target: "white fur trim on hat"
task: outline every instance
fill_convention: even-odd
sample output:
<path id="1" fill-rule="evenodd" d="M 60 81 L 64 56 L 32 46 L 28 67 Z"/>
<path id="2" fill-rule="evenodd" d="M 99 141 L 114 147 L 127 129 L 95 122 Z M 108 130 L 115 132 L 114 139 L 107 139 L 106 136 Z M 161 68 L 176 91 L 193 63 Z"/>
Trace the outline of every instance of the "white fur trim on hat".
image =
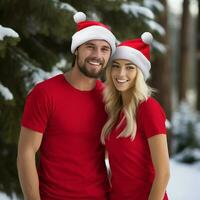
<path id="1" fill-rule="evenodd" d="M 149 32 L 144 32 L 141 36 L 142 41 L 145 43 L 150 45 L 152 43 L 153 39 L 153 37 L 151 33 Z"/>
<path id="2" fill-rule="evenodd" d="M 95 26 L 90 26 L 83 29 L 75 33 L 72 37 L 71 52 L 74 53 L 77 47 L 78 47 L 84 43 L 91 40 L 104 40 L 110 44 L 112 52 L 112 56 L 116 49 L 116 39 L 112 32 L 105 28 L 101 26 L 93 25 Z"/>
<path id="3" fill-rule="evenodd" d="M 126 46 L 118 46 L 115 53 L 111 59 L 111 61 L 118 59 L 124 59 L 128 60 L 132 62 L 138 67 L 140 68 L 144 76 L 144 79 L 147 80 L 149 78 L 150 74 L 149 72 L 151 67 L 151 64 L 147 58 L 139 51 L 133 48 Z"/>

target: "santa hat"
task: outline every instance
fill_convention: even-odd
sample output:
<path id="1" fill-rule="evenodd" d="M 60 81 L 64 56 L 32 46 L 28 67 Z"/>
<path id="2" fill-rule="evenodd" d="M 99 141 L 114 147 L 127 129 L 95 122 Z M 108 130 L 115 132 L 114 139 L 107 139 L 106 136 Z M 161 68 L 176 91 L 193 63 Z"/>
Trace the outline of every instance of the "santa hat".
<path id="1" fill-rule="evenodd" d="M 115 52 L 116 48 L 116 39 L 109 27 L 99 22 L 95 21 L 86 21 L 86 15 L 82 12 L 77 12 L 74 16 L 74 20 L 77 24 L 77 32 L 72 36 L 71 51 L 73 53 L 75 52 L 76 48 L 83 44 L 84 43 L 91 40 L 104 40 L 110 44 L 112 52 L 112 54 Z"/>
<path id="2" fill-rule="evenodd" d="M 149 78 L 150 74 L 151 63 L 150 62 L 150 44 L 152 43 L 153 37 L 151 33 L 147 32 L 146 32 L 141 35 L 141 38 L 139 38 L 132 40 L 125 41 L 118 45 L 115 53 L 112 57 L 111 60 L 121 59 L 125 59 L 129 60 L 135 64 L 136 66 L 140 68 L 144 76 L 144 78 L 145 80 Z"/>

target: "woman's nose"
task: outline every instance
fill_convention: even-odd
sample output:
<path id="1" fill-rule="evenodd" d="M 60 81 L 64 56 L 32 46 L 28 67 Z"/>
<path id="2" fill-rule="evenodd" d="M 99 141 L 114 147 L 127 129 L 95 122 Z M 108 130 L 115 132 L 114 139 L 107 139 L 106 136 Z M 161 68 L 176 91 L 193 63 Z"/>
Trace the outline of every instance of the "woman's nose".
<path id="1" fill-rule="evenodd" d="M 119 76 L 125 76 L 126 74 L 126 70 L 122 67 L 119 71 Z"/>

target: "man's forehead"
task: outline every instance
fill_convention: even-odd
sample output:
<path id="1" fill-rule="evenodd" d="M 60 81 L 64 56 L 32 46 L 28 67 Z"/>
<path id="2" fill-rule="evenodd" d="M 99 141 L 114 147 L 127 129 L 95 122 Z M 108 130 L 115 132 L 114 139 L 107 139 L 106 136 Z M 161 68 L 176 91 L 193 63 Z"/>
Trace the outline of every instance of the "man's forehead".
<path id="1" fill-rule="evenodd" d="M 109 48 L 111 48 L 109 43 L 107 41 L 103 40 L 90 40 L 84 43 L 85 44 L 91 44 L 96 45 L 105 46 Z"/>

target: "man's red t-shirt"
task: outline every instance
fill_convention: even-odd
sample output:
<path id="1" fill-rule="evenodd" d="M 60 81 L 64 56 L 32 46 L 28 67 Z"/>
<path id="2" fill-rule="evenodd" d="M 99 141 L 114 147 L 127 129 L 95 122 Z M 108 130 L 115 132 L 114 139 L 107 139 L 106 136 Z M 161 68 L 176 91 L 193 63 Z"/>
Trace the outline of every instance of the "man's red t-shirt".
<path id="1" fill-rule="evenodd" d="M 158 102 L 154 99 L 150 97 L 148 100 L 141 103 L 138 108 L 136 116 L 137 127 L 136 138 L 132 141 L 129 136 L 128 138 L 122 137 L 116 138 L 119 134 L 124 128 L 126 124 L 125 121 L 126 120 L 122 121 L 124 115 L 122 113 L 119 118 L 119 122 L 121 121 L 121 125 L 115 126 L 109 137 L 106 141 L 106 147 L 108 151 L 109 159 L 110 166 L 112 175 L 111 180 L 111 189 L 110 200 L 148 200 L 148 198 L 154 178 L 155 174 L 153 164 L 151 158 L 150 151 L 147 139 L 155 135 L 160 134 L 166 134 L 165 119 L 165 114 Z M 167 195 L 165 194 L 164 200 L 167 200 Z"/>
<path id="2" fill-rule="evenodd" d="M 43 134 L 42 143 L 40 149 L 40 157 L 38 170 L 41 200 L 105 200 L 106 198 L 108 187 L 107 177 L 104 159 L 104 148 L 100 142 L 100 138 L 101 130 L 107 118 L 102 100 L 102 95 L 103 83 L 97 80 L 95 89 L 88 91 L 80 91 L 71 86 L 65 79 L 63 74 L 62 74 L 38 84 L 29 94 L 27 98 L 22 120 L 22 126 L 23 126 Z"/>

